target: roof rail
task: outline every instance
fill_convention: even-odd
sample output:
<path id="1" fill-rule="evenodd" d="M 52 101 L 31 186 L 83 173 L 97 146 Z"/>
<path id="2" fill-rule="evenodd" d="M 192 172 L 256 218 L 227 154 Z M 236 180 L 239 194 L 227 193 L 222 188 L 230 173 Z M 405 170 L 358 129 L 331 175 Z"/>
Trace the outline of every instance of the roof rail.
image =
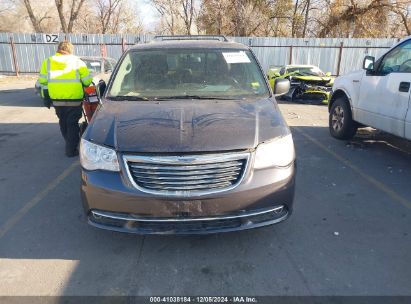
<path id="1" fill-rule="evenodd" d="M 158 35 L 154 37 L 154 40 L 166 41 L 183 40 L 216 40 L 226 42 L 230 41 L 223 35 L 171 35 Z"/>

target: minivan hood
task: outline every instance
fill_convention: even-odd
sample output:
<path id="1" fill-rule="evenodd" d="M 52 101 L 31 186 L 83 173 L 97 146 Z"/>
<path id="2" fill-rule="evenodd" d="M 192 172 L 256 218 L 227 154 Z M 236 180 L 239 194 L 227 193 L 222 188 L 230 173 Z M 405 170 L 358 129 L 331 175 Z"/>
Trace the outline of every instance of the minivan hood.
<path id="1" fill-rule="evenodd" d="M 167 153 L 207 152 L 252 149 L 260 143 L 277 137 L 286 135 L 289 131 L 285 122 L 275 101 L 268 98 L 256 100 L 182 100 L 158 101 L 114 101 L 104 100 L 102 106 L 96 113 L 85 133 L 84 138 L 99 144 L 110 146 L 121 152 Z"/>

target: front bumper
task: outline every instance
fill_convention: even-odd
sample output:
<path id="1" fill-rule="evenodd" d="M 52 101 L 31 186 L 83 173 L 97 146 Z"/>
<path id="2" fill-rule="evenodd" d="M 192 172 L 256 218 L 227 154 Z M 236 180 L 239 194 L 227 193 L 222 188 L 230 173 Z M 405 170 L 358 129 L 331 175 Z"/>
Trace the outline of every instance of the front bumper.
<path id="1" fill-rule="evenodd" d="M 299 96 L 300 98 L 305 99 L 310 99 L 321 100 L 322 104 L 323 103 L 327 105 L 331 97 L 332 91 L 332 87 L 324 86 L 311 85 L 303 84 L 304 85 L 298 84 L 300 85 L 292 85 L 289 92 L 289 96 L 291 97 L 296 89 L 300 91 Z"/>
<path id="2" fill-rule="evenodd" d="M 82 169 L 82 184 L 81 189 L 83 205 L 90 224 L 96 227 L 115 231 L 145 234 L 205 234 L 219 232 L 224 232 L 254 228 L 277 223 L 286 219 L 292 212 L 295 182 L 295 163 L 286 168 L 271 168 L 260 170 L 254 170 L 248 169 L 241 184 L 235 188 L 228 191 L 196 197 L 170 197 L 145 193 L 140 191 L 133 186 L 122 168 L 120 172 L 96 171 L 89 171 Z"/>
<path id="3" fill-rule="evenodd" d="M 308 89 L 303 92 L 302 97 L 308 99 L 317 99 L 321 100 L 322 103 L 327 104 L 328 104 L 329 101 L 331 96 L 331 90 L 324 90 L 320 88 L 310 88 L 312 89 Z"/>
<path id="4" fill-rule="evenodd" d="M 290 213 L 284 206 L 277 206 L 277 207 L 249 212 L 238 213 L 212 217 L 178 218 L 152 218 L 138 217 L 131 214 L 117 213 L 108 212 L 96 210 L 91 210 L 88 220 L 91 225 L 99 228 L 122 232 L 127 232 L 143 234 L 206 234 L 220 232 L 226 232 L 242 230 L 260 227 L 280 222 L 286 219 Z"/>

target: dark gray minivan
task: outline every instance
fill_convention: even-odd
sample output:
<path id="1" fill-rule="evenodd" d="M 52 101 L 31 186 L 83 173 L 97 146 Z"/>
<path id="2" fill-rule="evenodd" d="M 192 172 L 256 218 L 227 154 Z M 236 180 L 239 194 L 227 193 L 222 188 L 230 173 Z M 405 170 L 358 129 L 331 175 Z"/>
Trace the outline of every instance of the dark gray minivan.
<path id="1" fill-rule="evenodd" d="M 107 86 L 101 82 L 98 86 L 101 103 L 82 138 L 80 148 L 82 179 L 81 190 L 83 203 L 89 223 L 97 227 L 116 231 L 149 234 L 200 234 L 247 229 L 277 223 L 287 218 L 292 213 L 295 179 L 295 151 L 292 137 L 259 64 L 248 46 L 228 41 L 223 37 L 158 37 L 155 42 L 135 46 L 127 50 L 118 63 Z M 288 80 L 277 80 L 274 91 L 276 95 L 287 93 L 289 86 Z"/>

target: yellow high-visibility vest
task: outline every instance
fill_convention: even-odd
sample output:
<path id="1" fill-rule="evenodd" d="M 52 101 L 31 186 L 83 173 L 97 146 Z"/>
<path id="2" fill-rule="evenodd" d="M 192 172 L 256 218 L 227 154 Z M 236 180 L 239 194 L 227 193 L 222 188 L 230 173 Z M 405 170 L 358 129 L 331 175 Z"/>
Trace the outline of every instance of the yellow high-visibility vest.
<path id="1" fill-rule="evenodd" d="M 73 106 L 80 105 L 84 95 L 83 86 L 88 86 L 92 83 L 92 78 L 85 63 L 79 58 L 73 55 L 63 55 L 57 52 L 55 55 L 48 58 L 43 61 L 39 77 L 39 81 L 41 88 L 42 95 L 44 98 L 43 91 L 47 89 L 54 106 Z"/>

